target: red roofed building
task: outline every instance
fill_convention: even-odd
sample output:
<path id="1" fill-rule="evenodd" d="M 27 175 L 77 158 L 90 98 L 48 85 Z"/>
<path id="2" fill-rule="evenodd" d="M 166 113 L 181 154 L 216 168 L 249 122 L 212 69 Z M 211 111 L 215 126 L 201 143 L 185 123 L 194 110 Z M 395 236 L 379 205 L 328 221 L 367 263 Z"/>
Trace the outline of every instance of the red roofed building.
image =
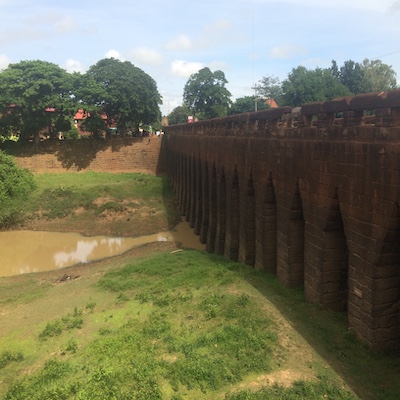
<path id="1" fill-rule="evenodd" d="M 86 118 L 90 116 L 90 113 L 86 112 L 85 110 L 81 108 L 75 113 L 74 120 L 75 125 L 78 130 L 80 136 L 87 136 L 91 135 L 91 132 L 86 131 L 81 128 L 81 124 Z M 104 131 L 106 130 L 107 124 L 107 116 L 104 114 L 102 114 L 102 120 L 103 118 L 105 124 L 105 128 Z"/>
<path id="2" fill-rule="evenodd" d="M 273 98 L 270 98 L 265 101 L 265 104 L 270 106 L 270 108 L 278 108 L 278 104 L 276 102 Z"/>

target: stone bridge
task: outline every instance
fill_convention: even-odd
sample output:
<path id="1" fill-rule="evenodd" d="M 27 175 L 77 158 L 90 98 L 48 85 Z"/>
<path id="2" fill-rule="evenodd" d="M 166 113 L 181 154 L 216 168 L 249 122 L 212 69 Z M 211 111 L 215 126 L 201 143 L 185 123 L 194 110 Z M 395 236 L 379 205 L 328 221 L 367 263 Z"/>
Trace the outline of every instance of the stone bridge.
<path id="1" fill-rule="evenodd" d="M 181 125 L 167 127 L 165 141 L 168 171 L 182 211 L 208 250 L 276 275 L 282 284 L 289 287 L 303 286 L 306 300 L 326 308 L 347 312 L 349 327 L 374 350 L 388 350 L 400 347 L 400 213 L 399 208 L 400 186 L 400 90 L 389 92 L 373 93 L 318 103 L 310 103 L 295 109 L 286 107 Z"/>

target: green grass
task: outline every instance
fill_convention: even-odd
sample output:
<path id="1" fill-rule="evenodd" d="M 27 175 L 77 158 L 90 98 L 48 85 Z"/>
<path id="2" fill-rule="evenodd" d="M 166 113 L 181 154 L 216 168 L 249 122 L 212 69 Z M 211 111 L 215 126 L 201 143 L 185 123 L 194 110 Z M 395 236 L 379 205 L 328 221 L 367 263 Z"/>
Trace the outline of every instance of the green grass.
<path id="1" fill-rule="evenodd" d="M 45 327 L 40 333 L 38 337 L 40 341 L 45 341 L 49 338 L 61 335 L 63 330 L 80 329 L 82 328 L 83 322 L 82 312 L 75 307 L 73 314 L 69 314 L 61 318 L 51 322 L 48 322 Z"/>
<path id="2" fill-rule="evenodd" d="M 21 279 L 11 285 L 5 285 L 1 287 L 0 294 L 0 306 L 3 306 L 13 304 L 25 304 L 33 301 L 39 298 L 44 297 L 50 288 L 50 284 L 44 283 L 38 284 L 35 279 L 32 279 L 32 276 L 25 275 L 27 276 L 21 276 Z"/>
<path id="3" fill-rule="evenodd" d="M 58 316 L 30 328 L 31 333 L 25 339 L 30 345 L 18 344 L 15 331 L 0 340 L 12 343 L 12 353 L 3 352 L 4 366 L 0 371 L 0 379 L 3 383 L 0 392 L 7 399 L 224 399 L 357 399 L 348 389 L 343 388 L 337 375 L 331 369 L 326 370 L 324 361 L 316 359 L 307 367 L 314 371 L 309 380 L 294 380 L 291 385 L 260 385 L 253 389 L 250 382 L 258 377 L 290 368 L 297 370 L 299 366 L 290 364 L 290 354 L 280 343 L 281 327 L 273 312 L 265 310 L 265 303 L 271 304 L 257 286 L 268 290 L 268 296 L 275 299 L 285 296 L 274 278 L 245 266 L 195 251 L 156 254 L 146 259 L 133 261 L 112 270 L 95 280 L 78 307 L 70 304 L 59 311 Z M 316 313 L 315 307 L 298 300 L 298 291 L 281 302 L 301 312 Z M 80 280 L 76 280 L 70 284 L 53 288 L 49 302 L 65 295 L 57 293 L 69 287 L 79 295 Z M 311 321 L 312 329 L 323 325 L 323 321 Z M 355 346 L 353 339 L 348 346 Z"/>
<path id="4" fill-rule="evenodd" d="M 138 173 L 108 173 L 87 171 L 79 173 L 60 173 L 38 174 L 34 176 L 35 181 L 39 192 L 46 190 L 64 190 L 73 187 L 77 190 L 93 196 L 93 193 L 98 196 L 105 195 L 111 195 L 118 199 L 123 199 L 130 196 L 148 199 L 158 198 L 158 200 L 163 196 L 167 195 L 173 197 L 172 191 L 167 190 L 163 182 L 165 178 L 161 178 L 146 174 Z"/>
<path id="5" fill-rule="evenodd" d="M 121 211 L 125 206 L 119 202 L 125 199 L 134 199 L 138 203 L 144 203 L 150 207 L 160 208 L 166 202 L 172 202 L 173 194 L 168 188 L 165 177 L 158 177 L 137 173 L 121 173 L 117 174 L 92 172 L 83 172 L 85 173 L 43 174 L 35 175 L 34 179 L 37 187 L 25 209 L 29 212 L 36 212 L 40 210 L 42 214 L 49 219 L 66 217 L 79 207 L 83 207 L 86 210 L 92 210 L 98 214 L 106 210 Z M 97 206 L 93 203 L 96 198 L 105 198 L 109 199 L 106 203 Z M 130 203 L 129 206 L 135 206 L 135 203 Z"/>
<path id="6" fill-rule="evenodd" d="M 81 173 L 39 174 L 34 176 L 36 188 L 25 205 L 23 218 L 18 219 L 19 228 L 37 230 L 71 232 L 78 232 L 88 236 L 96 235 L 135 236 L 154 233 L 172 228 L 179 222 L 181 215 L 176 209 L 174 196 L 170 188 L 167 177 L 160 177 L 138 173 L 103 173 L 86 171 Z"/>
<path id="7" fill-rule="evenodd" d="M 44 274 L 31 274 L 9 279 L 0 279 L 0 399 L 190 399 L 256 400 L 261 399 L 335 399 L 398 400 L 400 391 L 400 353 L 375 354 L 358 341 L 347 327 L 346 314 L 321 309 L 305 302 L 302 289 L 285 289 L 274 276 L 216 256 L 191 251 L 156 254 L 144 260 L 133 260 L 123 265 L 107 262 L 107 273 L 99 272 L 91 265 L 90 275 L 57 285 Z M 73 215 L 76 208 L 83 208 L 90 216 L 79 214 L 77 228 L 83 224 L 97 226 L 103 213 L 121 213 L 126 207 L 155 209 L 174 222 L 173 197 L 166 179 L 142 174 L 85 173 L 43 174 L 34 177 L 37 188 L 26 206 L 37 224 L 39 214 L 50 220 Z M 130 223 L 142 230 L 153 224 L 156 230 L 162 220 L 147 217 L 139 222 L 132 217 Z M 269 378 L 289 374 L 288 380 L 280 379 L 271 383 Z M 106 199 L 100 205 L 93 201 L 100 198 Z M 114 219 L 113 215 L 105 224 L 110 225 Z"/>
<path id="8" fill-rule="evenodd" d="M 289 389 L 275 384 L 269 387 L 264 387 L 261 389 L 256 391 L 244 390 L 227 394 L 226 400 L 287 400 L 310 399 L 332 399 L 330 400 L 341 399 L 351 400 L 355 398 L 351 394 L 330 382 L 325 377 L 321 377 L 315 382 L 296 381 Z"/>

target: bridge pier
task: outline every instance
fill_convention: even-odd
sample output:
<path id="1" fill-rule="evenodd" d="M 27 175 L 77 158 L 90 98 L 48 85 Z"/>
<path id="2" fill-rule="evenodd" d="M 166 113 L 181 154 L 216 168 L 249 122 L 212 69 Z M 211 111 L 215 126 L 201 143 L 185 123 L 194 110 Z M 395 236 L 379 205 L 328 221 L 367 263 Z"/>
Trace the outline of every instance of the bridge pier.
<path id="1" fill-rule="evenodd" d="M 265 184 L 262 183 L 258 189 L 259 193 L 257 196 L 256 215 L 256 251 L 255 268 L 272 273 L 276 273 L 277 259 L 277 217 L 275 192 L 271 175 L 270 173 Z"/>
<path id="2" fill-rule="evenodd" d="M 304 282 L 305 296 L 307 300 L 327 308 L 343 311 L 347 310 L 348 251 L 336 188 L 332 188 L 331 193 L 317 194 L 312 193 L 305 209 L 306 222 L 305 237 L 305 261 Z M 327 191 L 324 187 L 319 186 L 320 191 Z"/>
<path id="3" fill-rule="evenodd" d="M 282 284 L 288 287 L 293 287 L 304 286 L 304 238 L 305 224 L 298 179 L 293 191 L 285 191 L 282 196 L 282 200 L 286 199 L 286 201 L 282 201 L 282 205 L 278 214 L 278 226 L 277 236 L 278 246 L 277 277 Z M 290 186 L 291 189 L 292 185 L 284 185 L 285 187 Z"/>
<path id="4" fill-rule="evenodd" d="M 225 250 L 226 226 L 227 222 L 226 187 L 225 176 L 223 168 L 220 173 L 217 177 L 216 200 L 216 212 L 217 216 L 216 227 L 215 250 L 215 254 L 223 255 Z"/>
<path id="5" fill-rule="evenodd" d="M 248 178 L 244 175 L 243 180 L 243 184 L 240 193 L 240 207 L 239 236 L 239 243 L 238 260 L 239 262 L 253 266 L 255 265 L 255 237 L 256 233 L 255 220 L 255 191 L 253 178 L 251 174 Z"/>
<path id="6" fill-rule="evenodd" d="M 226 230 L 224 254 L 227 258 L 233 261 L 237 261 L 239 252 L 240 225 L 239 188 L 238 175 L 236 169 L 230 181 L 228 181 L 226 201 Z"/>
<path id="7" fill-rule="evenodd" d="M 303 286 L 305 299 L 322 307 L 348 313 L 349 329 L 376 351 L 400 348 L 400 163 L 400 119 L 391 117 L 382 123 L 382 115 L 395 115 L 400 108 L 400 90 L 385 94 L 374 94 L 365 102 L 369 106 L 363 110 L 364 101 L 368 96 L 337 100 L 302 106 L 299 116 L 287 109 L 270 110 L 184 125 L 173 126 L 166 129 L 166 152 L 173 158 L 169 173 L 182 210 L 202 242 L 207 244 L 207 250 L 276 275 L 278 280 L 287 287 Z M 371 116 L 363 120 L 366 109 L 377 116 L 375 125 Z M 337 118 L 336 113 L 341 113 L 346 119 Z"/>

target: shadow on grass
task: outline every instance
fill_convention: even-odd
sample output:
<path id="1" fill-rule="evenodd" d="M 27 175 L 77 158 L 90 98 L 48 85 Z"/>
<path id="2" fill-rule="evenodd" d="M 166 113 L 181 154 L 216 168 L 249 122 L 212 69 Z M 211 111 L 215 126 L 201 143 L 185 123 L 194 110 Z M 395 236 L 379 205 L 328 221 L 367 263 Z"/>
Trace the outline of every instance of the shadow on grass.
<path id="1" fill-rule="evenodd" d="M 397 400 L 400 395 L 400 352 L 382 353 L 375 353 L 357 339 L 355 335 L 348 327 L 346 314 L 330 310 L 322 309 L 315 305 L 308 303 L 304 300 L 304 293 L 301 288 L 291 289 L 283 287 L 275 276 L 261 271 L 254 273 L 246 273 L 245 279 L 275 306 L 285 318 L 296 330 L 342 378 L 361 400 Z M 266 279 L 259 279 L 260 275 L 268 277 Z"/>

